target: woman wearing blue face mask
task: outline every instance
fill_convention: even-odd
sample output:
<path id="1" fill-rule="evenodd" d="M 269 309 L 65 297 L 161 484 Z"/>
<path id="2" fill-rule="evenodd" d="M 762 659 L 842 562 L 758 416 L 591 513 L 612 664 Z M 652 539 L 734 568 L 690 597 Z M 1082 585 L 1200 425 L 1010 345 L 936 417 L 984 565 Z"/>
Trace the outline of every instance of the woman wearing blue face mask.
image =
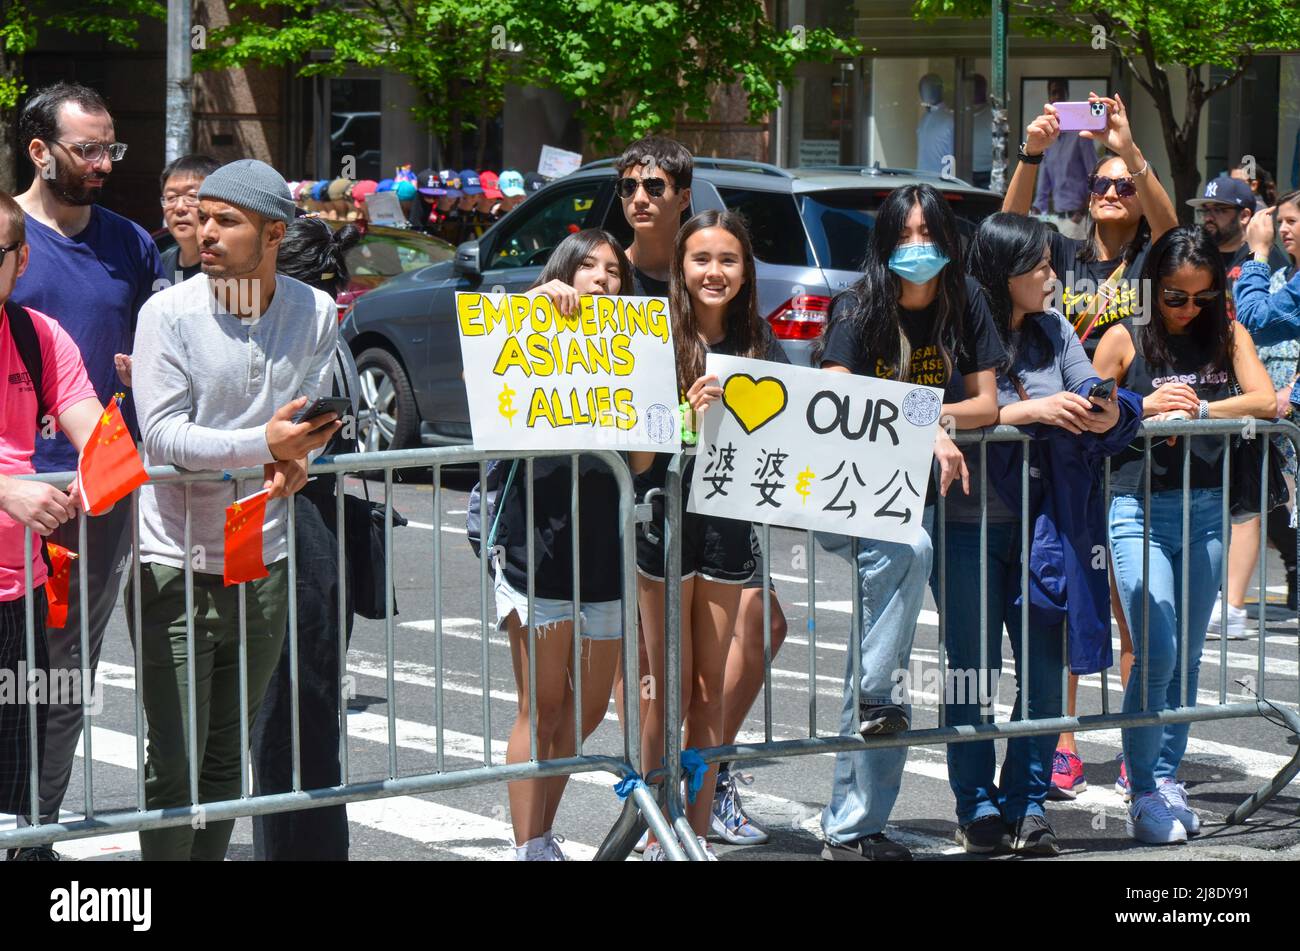
<path id="1" fill-rule="evenodd" d="M 959 430 L 994 424 L 998 415 L 995 370 L 1006 359 L 980 288 L 964 273 L 955 216 L 938 191 L 927 184 L 897 187 L 881 204 L 864 260 L 862 278 L 836 298 L 816 359 L 823 369 L 932 386 L 945 391 L 942 413 Z M 859 539 L 857 560 L 862 602 L 860 706 L 854 708 L 852 683 L 853 657 L 849 654 L 841 732 L 868 735 L 908 729 L 910 712 L 898 690 L 901 671 L 906 670 L 933 556 L 928 527 L 933 522 L 933 501 L 957 480 L 969 492 L 969 474 L 963 455 L 942 426 L 936 433 L 937 482 L 929 486 L 925 522 L 928 528 L 913 545 Z M 833 860 L 891 860 L 911 858 L 907 849 L 884 838 L 885 824 L 898 793 L 906 758 L 906 747 L 865 749 L 837 754 L 832 796 L 821 821 L 827 843 L 822 857 Z M 826 545 L 847 555 L 850 550 L 846 539 L 831 537 Z"/>

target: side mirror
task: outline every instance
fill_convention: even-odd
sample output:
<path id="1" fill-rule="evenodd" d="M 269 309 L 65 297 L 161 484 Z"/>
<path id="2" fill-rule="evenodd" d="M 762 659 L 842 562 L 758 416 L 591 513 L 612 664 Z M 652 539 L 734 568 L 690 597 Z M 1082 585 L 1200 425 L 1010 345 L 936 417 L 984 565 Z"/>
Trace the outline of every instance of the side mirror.
<path id="1" fill-rule="evenodd" d="M 479 243 L 476 239 L 460 244 L 456 250 L 454 262 L 454 269 L 459 273 L 475 276 L 481 275 L 479 255 Z"/>

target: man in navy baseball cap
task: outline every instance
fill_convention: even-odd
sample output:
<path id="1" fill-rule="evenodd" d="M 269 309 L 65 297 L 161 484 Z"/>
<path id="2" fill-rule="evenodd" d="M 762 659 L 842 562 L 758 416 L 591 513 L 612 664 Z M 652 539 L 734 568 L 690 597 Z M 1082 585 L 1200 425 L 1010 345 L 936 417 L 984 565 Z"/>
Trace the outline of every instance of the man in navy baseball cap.
<path id="1" fill-rule="evenodd" d="M 1245 239 L 1245 230 L 1255 211 L 1255 197 L 1248 183 L 1224 174 L 1206 183 L 1201 197 L 1187 200 L 1187 204 L 1199 210 L 1202 228 L 1218 247 L 1228 278 L 1229 312 L 1234 313 L 1232 292 L 1244 262 L 1251 259 L 1253 255 Z M 1270 267 L 1275 269 L 1288 263 L 1275 245 L 1270 252 Z"/>

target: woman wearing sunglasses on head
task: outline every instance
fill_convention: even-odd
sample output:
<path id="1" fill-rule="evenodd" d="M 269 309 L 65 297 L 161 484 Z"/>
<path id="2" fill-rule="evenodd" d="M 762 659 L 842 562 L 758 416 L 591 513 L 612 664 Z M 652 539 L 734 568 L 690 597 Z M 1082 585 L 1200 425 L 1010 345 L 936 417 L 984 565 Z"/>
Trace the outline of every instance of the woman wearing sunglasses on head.
<path id="1" fill-rule="evenodd" d="M 1054 232 L 1049 235 L 1052 268 L 1060 284 L 1060 298 L 1054 305 L 1071 324 L 1091 359 L 1104 333 L 1117 322 L 1126 321 L 1146 296 L 1139 297 L 1141 285 L 1138 279 L 1151 244 L 1178 223 L 1172 202 L 1132 137 L 1125 105 L 1118 94 L 1111 98 L 1090 94 L 1089 102 L 1103 102 L 1107 108 L 1107 128 L 1097 132 L 1082 130 L 1078 136 L 1101 143 L 1107 152 L 1095 165 L 1088 181 L 1088 228 L 1085 240 L 1071 239 Z M 1027 215 L 1033 200 L 1039 165 L 1045 152 L 1061 135 L 1057 106 L 1046 104 L 1041 115 L 1028 124 L 1016 167 L 1001 210 Z M 1062 733 L 1054 760 L 1052 799 L 1073 799 L 1087 788 L 1073 733 Z M 1121 633 L 1121 677 L 1125 677 L 1132 658 L 1131 640 L 1118 607 L 1114 609 Z M 1067 709 L 1069 716 L 1076 711 L 1077 677 L 1070 676 Z M 1123 787 L 1125 776 L 1122 764 L 1118 788 Z"/>
<path id="2" fill-rule="evenodd" d="M 1142 439 L 1113 459 L 1109 525 L 1117 588 L 1130 631 L 1139 632 L 1144 608 L 1149 612 L 1147 654 L 1136 656 L 1125 692 L 1123 711 L 1133 713 L 1145 709 L 1154 711 L 1195 704 L 1200 659 L 1224 558 L 1222 453 L 1224 440 L 1218 436 L 1192 437 L 1189 451 L 1188 548 L 1182 546 L 1184 444 L 1176 438 L 1151 443 L 1149 525 L 1144 514 L 1146 474 Z M 1226 276 L 1218 249 L 1200 228 L 1177 227 L 1153 245 L 1141 274 L 1155 299 L 1149 321 L 1138 328 L 1122 322 L 1106 332 L 1093 360 L 1098 373 L 1143 396 L 1143 415 L 1150 420 L 1257 417 L 1271 420 L 1276 412 L 1274 389 L 1247 330 L 1227 316 L 1225 297 Z M 1123 749 L 1132 796 L 1127 828 L 1135 840 L 1151 843 L 1183 842 L 1201 827 L 1176 776 L 1188 739 L 1188 723 L 1124 728 Z M 1182 621 L 1187 625 L 1187 656 L 1181 657 Z M 1143 574 L 1145 538 L 1149 538 L 1149 570 Z M 1187 618 L 1178 616 L 1183 597 L 1187 597 Z M 1182 591 L 1184 564 L 1188 573 L 1188 591 Z M 1182 666 L 1186 664 L 1186 695 L 1182 693 Z M 1234 382 L 1241 395 L 1231 395 Z"/>

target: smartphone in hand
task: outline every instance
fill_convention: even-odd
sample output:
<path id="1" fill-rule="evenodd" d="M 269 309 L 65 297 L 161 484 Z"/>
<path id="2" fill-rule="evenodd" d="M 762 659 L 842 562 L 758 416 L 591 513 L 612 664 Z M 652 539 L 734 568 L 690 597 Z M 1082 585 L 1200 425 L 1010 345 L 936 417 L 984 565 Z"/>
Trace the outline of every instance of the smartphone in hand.
<path id="1" fill-rule="evenodd" d="M 1060 131 L 1100 131 L 1105 129 L 1108 121 L 1106 103 L 1099 101 L 1085 102 L 1058 102 L 1054 104 L 1059 121 Z"/>
<path id="2" fill-rule="evenodd" d="M 306 422 L 317 418 L 328 413 L 334 413 L 340 420 L 351 413 L 351 402 L 349 398 L 344 396 L 319 397 L 314 403 L 297 413 L 292 421 L 296 424 Z"/>
<path id="3" fill-rule="evenodd" d="M 1116 380 L 1112 377 L 1094 384 L 1087 397 L 1091 400 L 1108 401 L 1114 398 L 1116 387 Z M 1101 408 L 1094 405 L 1091 409 L 1092 412 L 1101 412 Z"/>

